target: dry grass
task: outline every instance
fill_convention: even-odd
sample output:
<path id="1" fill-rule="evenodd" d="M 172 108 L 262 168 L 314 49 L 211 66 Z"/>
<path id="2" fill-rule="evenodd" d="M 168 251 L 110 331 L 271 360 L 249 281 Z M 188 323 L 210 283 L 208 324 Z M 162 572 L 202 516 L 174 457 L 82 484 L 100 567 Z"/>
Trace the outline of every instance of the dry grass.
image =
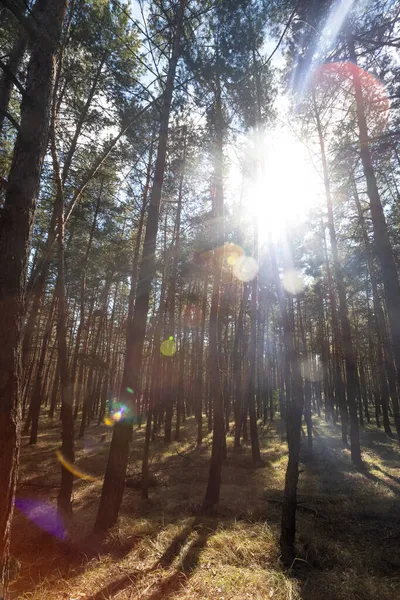
<path id="1" fill-rule="evenodd" d="M 366 470 L 358 472 L 351 465 L 348 451 L 341 448 L 339 431 L 320 421 L 315 425 L 315 455 L 313 460 L 304 455 L 299 484 L 298 540 L 299 558 L 288 572 L 282 569 L 279 558 L 280 503 L 287 458 L 287 451 L 281 423 L 270 425 L 262 430 L 261 444 L 264 467 L 253 470 L 248 446 L 234 452 L 232 438 L 228 436 L 228 457 L 224 465 L 220 507 L 214 517 L 205 517 L 198 513 L 206 486 L 211 439 L 208 435 L 202 448 L 194 449 L 194 420 L 188 418 L 182 429 L 182 440 L 165 447 L 160 438 L 152 446 L 151 472 L 157 484 L 152 490 L 150 502 L 143 502 L 137 489 L 126 488 L 119 525 L 101 542 L 90 537 L 98 502 L 111 432 L 104 427 L 90 427 L 84 438 L 77 443 L 77 463 L 82 470 L 99 478 L 93 482 L 76 479 L 74 493 L 74 521 L 66 541 L 57 540 L 42 531 L 16 510 L 13 532 L 13 554 L 21 563 L 19 578 L 13 585 L 13 597 L 28 600 L 184 599 L 257 600 L 272 598 L 276 600 L 376 600 L 393 600 L 400 597 L 400 502 L 399 451 L 397 445 L 383 434 L 368 427 L 363 434 Z M 41 433 L 38 445 L 34 449 L 23 442 L 22 465 L 18 497 L 54 503 L 61 471 L 55 456 L 59 430 L 47 424 Z M 130 460 L 130 477 L 139 474 L 144 429 L 135 431 Z"/>

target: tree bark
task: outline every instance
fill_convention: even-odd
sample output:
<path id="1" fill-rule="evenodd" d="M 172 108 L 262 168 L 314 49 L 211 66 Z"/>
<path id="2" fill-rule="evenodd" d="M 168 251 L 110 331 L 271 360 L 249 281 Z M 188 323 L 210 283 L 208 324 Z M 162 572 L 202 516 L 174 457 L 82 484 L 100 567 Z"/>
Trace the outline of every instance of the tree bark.
<path id="1" fill-rule="evenodd" d="M 359 425 L 358 421 L 356 396 L 357 392 L 358 378 L 356 357 L 353 344 L 351 328 L 348 312 L 346 294 L 342 270 L 339 257 L 333 213 L 328 167 L 325 150 L 325 145 L 319 111 L 315 99 L 315 95 L 313 95 L 313 100 L 319 140 L 323 170 L 325 191 L 328 215 L 328 224 L 335 277 L 339 299 L 339 315 L 342 333 L 343 348 L 346 370 L 346 380 L 347 402 L 350 419 L 350 433 L 351 459 L 354 464 L 360 465 L 362 461 L 359 433 Z"/>
<path id="2" fill-rule="evenodd" d="M 0 429 L 0 593 L 6 594 L 11 521 L 12 517 L 19 458 L 21 408 L 19 400 L 21 387 L 21 361 L 22 325 L 25 312 L 26 283 L 30 236 L 35 213 L 41 169 L 47 145 L 56 51 L 58 47 L 67 4 L 67 0 L 54 0 L 42 11 L 38 11 L 36 18 L 42 32 L 46 31 L 46 40 L 41 36 L 33 41 L 28 70 L 26 93 L 22 100 L 20 130 L 17 136 L 0 223 L 0 396 L 1 400 Z"/>
<path id="3" fill-rule="evenodd" d="M 185 0 L 180 0 L 176 15 L 176 24 L 173 39 L 173 44 L 161 110 L 159 138 L 153 183 L 149 205 L 149 210 L 138 282 L 132 323 L 128 324 L 126 357 L 124 367 L 121 398 L 125 404 L 133 410 L 133 395 L 138 396 L 148 309 L 152 281 L 154 277 L 156 242 L 159 220 L 159 210 L 165 169 L 169 119 L 177 64 L 180 55 L 181 41 L 184 20 Z M 121 420 L 115 424 L 111 444 L 95 527 L 95 531 L 106 531 L 116 523 L 123 496 L 130 441 L 132 433 L 132 420 Z M 134 390 L 132 395 L 127 389 Z"/>
<path id="4" fill-rule="evenodd" d="M 222 464 L 225 452 L 225 434 L 223 394 L 220 370 L 220 352 L 218 330 L 219 332 L 219 308 L 221 297 L 221 283 L 223 259 L 224 228 L 223 165 L 223 125 L 222 104 L 219 72 L 217 71 L 216 76 L 215 116 L 216 130 L 215 157 L 215 194 L 213 211 L 216 225 L 216 234 L 214 258 L 214 273 L 209 325 L 209 350 L 210 380 L 212 399 L 213 427 L 212 448 L 206 493 L 203 502 L 203 511 L 209 511 L 219 502 L 221 479 Z M 217 69 L 219 60 L 217 56 Z"/>
<path id="5" fill-rule="evenodd" d="M 385 217 L 379 192 L 368 140 L 368 130 L 364 104 L 362 86 L 357 65 L 357 58 L 353 36 L 348 34 L 347 43 L 350 59 L 355 66 L 352 71 L 352 75 L 356 104 L 360 152 L 362 165 L 367 187 L 367 192 L 370 202 L 370 207 L 376 250 L 380 264 L 392 340 L 394 360 L 396 364 L 398 388 L 400 384 L 400 287 L 396 265 L 390 241 Z M 394 415 L 397 432 L 400 432 L 400 413 L 398 412 Z"/>

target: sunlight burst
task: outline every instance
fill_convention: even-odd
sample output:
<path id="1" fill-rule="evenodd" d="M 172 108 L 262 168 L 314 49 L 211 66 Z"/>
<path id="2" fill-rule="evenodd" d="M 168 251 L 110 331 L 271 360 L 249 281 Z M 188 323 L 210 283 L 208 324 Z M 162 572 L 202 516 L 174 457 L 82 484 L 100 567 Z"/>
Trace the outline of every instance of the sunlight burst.
<path id="1" fill-rule="evenodd" d="M 266 241 L 270 236 L 276 241 L 285 231 L 289 231 L 305 221 L 310 211 L 319 205 L 321 196 L 323 182 L 313 165 L 307 147 L 303 144 L 288 130 L 278 129 L 272 132 L 266 132 L 257 144 L 253 143 L 250 158 L 257 167 L 257 173 L 251 172 L 244 177 L 239 173 L 236 164 L 232 165 L 229 178 L 230 187 L 242 188 L 242 210 L 245 217 L 254 219 L 257 223 L 260 242 Z M 260 166 L 263 161 L 264 167 Z"/>

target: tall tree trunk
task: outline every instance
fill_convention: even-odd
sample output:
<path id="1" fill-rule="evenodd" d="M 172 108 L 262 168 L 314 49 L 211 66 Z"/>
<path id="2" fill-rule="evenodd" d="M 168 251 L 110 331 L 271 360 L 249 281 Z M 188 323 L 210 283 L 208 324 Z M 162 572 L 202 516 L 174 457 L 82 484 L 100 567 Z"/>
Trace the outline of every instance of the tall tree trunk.
<path id="1" fill-rule="evenodd" d="M 172 52 L 169 64 L 160 118 L 160 128 L 154 177 L 150 200 L 142 258 L 140 268 L 132 323 L 128 324 L 126 356 L 122 381 L 122 401 L 133 410 L 133 397 L 138 395 L 142 362 L 142 358 L 152 280 L 154 276 L 156 243 L 159 220 L 159 211 L 165 167 L 169 119 L 177 64 L 179 59 L 184 19 L 185 0 L 180 0 L 176 15 Z M 95 531 L 106 531 L 116 523 L 123 496 L 130 440 L 132 433 L 132 422 L 128 420 L 120 420 L 114 427 L 112 439 L 95 527 Z"/>
<path id="2" fill-rule="evenodd" d="M 258 437 L 257 420 L 255 407 L 257 352 L 257 324 L 258 278 L 256 274 L 251 283 L 251 326 L 249 352 L 248 395 L 248 401 L 250 428 L 250 432 L 253 466 L 259 466 L 261 461 L 259 441 Z M 258 262 L 258 224 L 255 219 L 253 229 L 254 243 L 254 259 Z"/>
<path id="3" fill-rule="evenodd" d="M 69 365 L 67 343 L 67 306 L 65 284 L 65 262 L 64 258 L 65 248 L 65 230 L 64 197 L 61 174 L 56 145 L 56 98 L 54 93 L 53 98 L 53 111 L 50 135 L 51 149 L 56 186 L 56 196 L 55 205 L 57 217 L 57 238 L 58 244 L 57 251 L 57 279 L 56 283 L 57 311 L 57 340 L 61 398 L 61 420 L 62 426 L 61 439 L 62 443 L 61 448 L 63 458 L 70 463 L 74 463 L 74 431 L 73 408 L 73 396 L 69 376 Z M 72 507 L 71 500 L 73 485 L 73 473 L 62 463 L 61 470 L 61 484 L 57 499 L 58 510 L 61 516 L 68 519 L 72 516 Z M 61 58 L 59 68 L 61 68 Z"/>
<path id="4" fill-rule="evenodd" d="M 314 94 L 313 101 L 318 133 L 323 170 L 325 191 L 328 215 L 328 224 L 335 277 L 338 292 L 339 302 L 339 312 L 342 334 L 343 348 L 346 370 L 346 380 L 347 402 L 350 419 L 350 433 L 351 459 L 354 464 L 360 465 L 362 461 L 360 444 L 356 394 L 357 394 L 358 379 L 356 355 L 354 349 L 350 321 L 348 314 L 347 301 L 342 269 L 340 264 L 333 213 L 328 167 L 325 150 L 325 146 L 320 116 Z"/>
<path id="5" fill-rule="evenodd" d="M 53 314 L 56 302 L 56 296 L 55 293 L 51 301 L 50 312 L 48 317 L 43 339 L 35 378 L 35 382 L 32 394 L 31 407 L 32 407 L 31 414 L 31 423 L 30 444 L 36 444 L 37 442 L 40 410 L 41 403 L 43 396 L 43 373 L 45 361 L 48 349 L 48 344 L 53 326 Z"/>
<path id="6" fill-rule="evenodd" d="M 224 229 L 223 164 L 223 122 L 220 77 L 218 70 L 219 59 L 217 58 L 215 113 L 216 132 L 215 155 L 215 194 L 213 211 L 216 225 L 216 233 L 214 259 L 214 274 L 209 324 L 209 354 L 210 376 L 210 391 L 212 395 L 213 428 L 212 447 L 207 487 L 203 505 L 205 511 L 212 509 L 219 501 L 222 465 L 225 452 L 225 438 L 224 407 L 220 367 L 221 359 L 218 334 L 219 328 L 219 309 L 221 294 L 221 283 L 223 259 Z"/>
<path id="7" fill-rule="evenodd" d="M 175 241 L 172 251 L 172 255 L 169 290 L 167 302 L 167 316 L 168 322 L 166 339 L 176 338 L 175 326 L 176 283 L 177 277 L 177 270 L 180 251 L 180 236 L 183 186 L 185 173 L 186 151 L 187 138 L 186 131 L 184 127 L 183 136 L 183 150 L 178 195 L 178 200 L 174 233 Z M 165 431 L 164 440 L 166 444 L 172 442 L 172 421 L 174 400 L 177 396 L 177 387 L 176 389 L 178 356 L 175 353 L 170 356 L 166 356 L 164 360 L 168 361 L 168 370 L 166 390 L 166 399 L 165 406 L 166 410 Z M 180 338 L 180 347 L 179 352 L 183 353 L 182 341 Z"/>
<path id="8" fill-rule="evenodd" d="M 21 408 L 19 401 L 21 388 L 21 360 L 22 326 L 25 310 L 26 280 L 30 237 L 36 206 L 41 169 L 48 141 L 49 122 L 54 73 L 55 59 L 66 9 L 67 0 L 54 0 L 35 16 L 43 36 L 33 41 L 28 70 L 26 92 L 21 105 L 21 122 L 15 145 L 5 198 L 0 220 L 0 394 L 1 401 L 0 424 L 0 594 L 6 595 L 10 532 L 19 460 Z"/>
<path id="9" fill-rule="evenodd" d="M 351 62 L 355 65 L 352 74 L 356 105 L 361 160 L 367 187 L 367 192 L 370 202 L 370 208 L 376 249 L 381 269 L 387 310 L 389 319 L 395 365 L 397 370 L 398 388 L 400 384 L 400 287 L 396 265 L 389 237 L 387 225 L 378 188 L 376 177 L 368 141 L 368 130 L 364 104 L 362 86 L 359 71 L 357 65 L 357 58 L 353 36 L 348 34 L 347 43 Z M 396 431 L 400 433 L 400 413 L 397 405 L 397 411 L 394 415 Z"/>
<path id="10" fill-rule="evenodd" d="M 287 400 L 286 409 L 286 425 L 289 454 L 285 480 L 282 512 L 280 544 L 284 564 L 291 565 L 295 556 L 296 511 L 297 503 L 297 488 L 299 472 L 298 468 L 299 464 L 301 437 L 301 423 L 304 401 L 304 397 L 300 367 L 294 341 L 294 332 L 291 327 L 285 298 L 280 281 L 274 246 L 271 242 L 270 246 L 273 277 L 277 292 L 285 344 L 285 360 L 288 366 L 288 373 L 286 377 L 287 388 L 286 393 Z"/>

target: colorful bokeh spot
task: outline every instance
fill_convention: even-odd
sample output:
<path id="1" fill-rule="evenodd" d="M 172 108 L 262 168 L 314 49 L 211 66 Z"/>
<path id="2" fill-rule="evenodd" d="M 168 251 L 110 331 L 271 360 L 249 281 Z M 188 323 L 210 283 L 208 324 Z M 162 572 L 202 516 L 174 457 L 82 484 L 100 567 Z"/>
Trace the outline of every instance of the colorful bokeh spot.
<path id="1" fill-rule="evenodd" d="M 129 387 L 126 388 L 126 389 L 128 393 L 129 393 L 133 394 L 133 389 Z"/>
<path id="2" fill-rule="evenodd" d="M 95 481 L 98 479 L 86 473 L 80 469 L 74 464 L 67 460 L 59 450 L 57 450 L 56 453 L 57 458 L 64 468 L 71 472 L 75 477 L 86 480 L 91 481 Z"/>
<path id="3" fill-rule="evenodd" d="M 161 345 L 160 351 L 164 356 L 169 357 L 173 356 L 176 352 L 176 344 L 173 338 L 173 336 L 170 336 L 168 340 L 164 340 Z"/>
<path id="4" fill-rule="evenodd" d="M 233 273 L 235 277 L 239 280 L 243 282 L 247 282 L 253 279 L 257 275 L 258 271 L 258 266 L 257 262 L 253 257 L 247 256 L 240 256 L 237 260 L 233 266 Z"/>
<path id="5" fill-rule="evenodd" d="M 245 256 L 244 249 L 239 246 L 233 243 L 227 243 L 224 248 L 226 261 L 228 265 L 234 267 L 238 260 Z"/>
<path id="6" fill-rule="evenodd" d="M 129 408 L 126 404 L 125 405 L 115 400 L 110 403 L 109 409 L 109 413 L 104 419 L 104 424 L 110 427 L 119 422 L 132 417 L 133 413 L 133 408 Z M 128 392 L 133 393 L 133 390 L 130 388 L 126 388 Z"/>
<path id="7" fill-rule="evenodd" d="M 29 520 L 42 530 L 59 539 L 66 539 L 66 533 L 62 522 L 58 514 L 57 507 L 47 502 L 23 498 L 16 498 L 15 505 Z"/>

